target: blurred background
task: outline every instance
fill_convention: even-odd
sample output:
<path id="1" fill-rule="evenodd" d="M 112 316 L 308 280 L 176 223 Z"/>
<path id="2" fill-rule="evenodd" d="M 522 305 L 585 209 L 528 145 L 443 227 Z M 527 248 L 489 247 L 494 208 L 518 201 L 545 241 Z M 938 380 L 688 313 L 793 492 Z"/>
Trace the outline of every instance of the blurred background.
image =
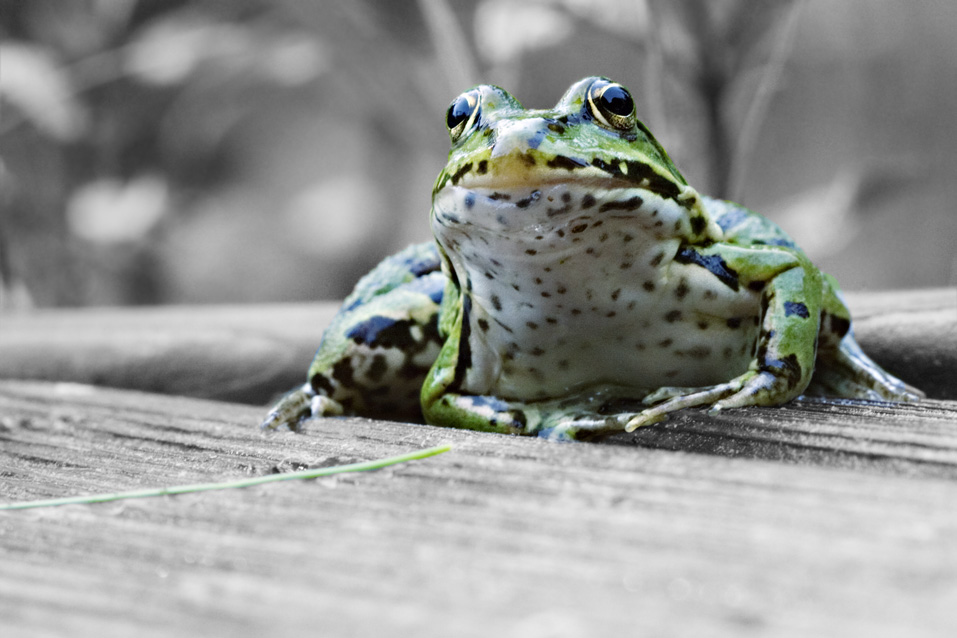
<path id="1" fill-rule="evenodd" d="M 551 107 L 573 81 L 592 73 L 609 76 L 633 89 L 640 115 L 698 190 L 738 200 L 784 226 L 817 262 L 851 290 L 957 285 L 957 126 L 957 4 L 950 0 L 663 1 L 577 0 L 352 0 L 313 2 L 301 0 L 0 0 L 0 303 L 7 307 L 295 301 L 342 298 L 360 275 L 391 251 L 427 238 L 431 185 L 449 150 L 444 111 L 457 94 L 479 81 L 500 84 L 531 108 Z"/>

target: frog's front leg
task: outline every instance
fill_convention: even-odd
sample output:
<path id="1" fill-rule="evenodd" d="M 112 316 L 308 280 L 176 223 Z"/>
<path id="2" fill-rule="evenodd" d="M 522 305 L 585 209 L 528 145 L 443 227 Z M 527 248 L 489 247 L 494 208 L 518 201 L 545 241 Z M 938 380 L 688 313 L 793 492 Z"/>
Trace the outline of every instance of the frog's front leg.
<path id="1" fill-rule="evenodd" d="M 730 269 L 739 274 L 738 283 L 753 290 L 762 290 L 762 327 L 755 348 L 755 354 L 747 371 L 727 382 L 704 388 L 663 388 L 645 398 L 646 403 L 660 403 L 642 411 L 628 421 L 625 429 L 630 432 L 641 426 L 661 421 L 671 412 L 692 407 L 711 406 L 712 413 L 725 409 L 749 406 L 765 406 L 782 404 L 800 395 L 809 383 L 814 367 L 822 297 L 822 281 L 820 272 L 801 254 L 767 247 L 741 247 L 725 245 L 715 249 Z"/>

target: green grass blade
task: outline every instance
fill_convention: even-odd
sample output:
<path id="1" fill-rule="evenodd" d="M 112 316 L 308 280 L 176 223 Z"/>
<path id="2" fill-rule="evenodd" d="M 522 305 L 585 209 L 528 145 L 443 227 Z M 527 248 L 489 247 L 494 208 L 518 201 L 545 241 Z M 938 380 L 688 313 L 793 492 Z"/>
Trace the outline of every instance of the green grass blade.
<path id="1" fill-rule="evenodd" d="M 400 463 L 427 458 L 449 451 L 451 445 L 442 445 L 395 456 L 370 461 L 277 474 L 272 474 L 251 478 L 222 482 L 204 483 L 91 495 L 84 495 L 60 498 L 0 504 L 0 511 L 26 509 L 74 504 L 87 504 L 107 502 L 119 500 L 181 494 L 217 490 L 242 488 L 280 481 L 311 479 L 342 473 L 368 471 L 375 470 Z"/>

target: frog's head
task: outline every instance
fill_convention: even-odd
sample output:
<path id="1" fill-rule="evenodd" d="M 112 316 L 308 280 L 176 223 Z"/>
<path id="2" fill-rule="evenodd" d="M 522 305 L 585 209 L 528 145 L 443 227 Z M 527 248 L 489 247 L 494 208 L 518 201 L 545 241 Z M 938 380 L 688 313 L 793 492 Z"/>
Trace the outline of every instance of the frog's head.
<path id="1" fill-rule="evenodd" d="M 666 198 L 674 199 L 687 187 L 686 182 L 652 134 L 636 116 L 634 101 L 626 88 L 603 77 L 590 77 L 573 84 L 553 110 L 527 110 L 506 90 L 490 85 L 478 85 L 453 100 L 447 112 L 447 124 L 452 144 L 448 162 L 436 181 L 433 197 L 449 185 L 507 193 L 511 191 L 562 183 L 589 184 L 610 187 L 639 187 Z"/>

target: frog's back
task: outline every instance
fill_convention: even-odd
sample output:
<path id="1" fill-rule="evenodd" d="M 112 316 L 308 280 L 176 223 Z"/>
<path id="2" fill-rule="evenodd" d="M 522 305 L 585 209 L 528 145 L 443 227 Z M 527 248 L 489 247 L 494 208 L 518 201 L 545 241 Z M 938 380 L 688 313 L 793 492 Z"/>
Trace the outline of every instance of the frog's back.
<path id="1" fill-rule="evenodd" d="M 788 234 L 772 221 L 733 202 L 702 196 L 702 201 L 708 214 L 717 224 L 725 234 L 725 242 L 744 246 L 752 246 L 767 245 L 784 247 L 795 250 L 800 250 L 795 242 Z"/>

